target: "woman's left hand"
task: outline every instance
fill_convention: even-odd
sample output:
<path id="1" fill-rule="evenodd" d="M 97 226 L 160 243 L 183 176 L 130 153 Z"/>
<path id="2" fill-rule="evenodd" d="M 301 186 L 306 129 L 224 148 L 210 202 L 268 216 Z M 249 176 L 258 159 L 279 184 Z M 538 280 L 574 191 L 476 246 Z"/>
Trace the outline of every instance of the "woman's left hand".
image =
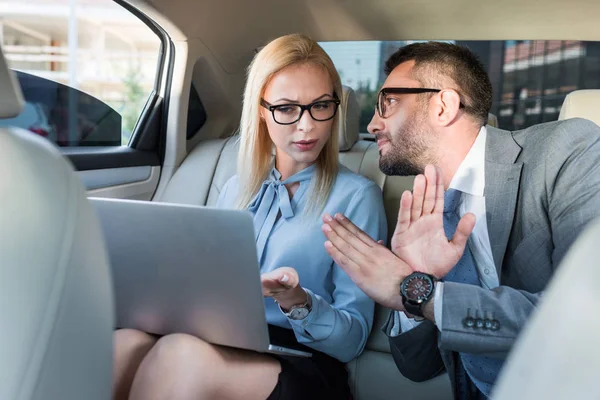
<path id="1" fill-rule="evenodd" d="M 307 294 L 299 284 L 299 277 L 297 271 L 290 267 L 281 267 L 269 272 L 261 275 L 261 280 L 263 296 L 274 298 L 280 305 L 282 309 L 287 310 L 294 305 L 303 304 L 307 301 Z"/>

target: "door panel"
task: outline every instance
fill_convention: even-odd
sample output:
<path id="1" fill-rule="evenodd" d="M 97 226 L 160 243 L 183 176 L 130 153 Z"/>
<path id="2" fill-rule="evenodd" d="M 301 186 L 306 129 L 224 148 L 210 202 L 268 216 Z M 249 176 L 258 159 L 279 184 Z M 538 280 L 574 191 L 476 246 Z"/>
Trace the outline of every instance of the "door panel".
<path id="1" fill-rule="evenodd" d="M 79 174 L 83 183 L 87 190 L 92 190 L 111 186 L 115 186 L 144 181 L 150 177 L 152 167 L 148 166 L 143 166 L 139 167 L 119 168 L 84 171 L 80 171 Z"/>
<path id="2" fill-rule="evenodd" d="M 84 171 L 80 171 L 79 174 L 87 189 L 87 193 L 89 197 L 100 197 L 117 198 L 137 200 L 151 200 L 157 188 L 160 176 L 161 168 L 158 166 L 149 166 L 147 167 L 130 167 L 100 170 Z"/>

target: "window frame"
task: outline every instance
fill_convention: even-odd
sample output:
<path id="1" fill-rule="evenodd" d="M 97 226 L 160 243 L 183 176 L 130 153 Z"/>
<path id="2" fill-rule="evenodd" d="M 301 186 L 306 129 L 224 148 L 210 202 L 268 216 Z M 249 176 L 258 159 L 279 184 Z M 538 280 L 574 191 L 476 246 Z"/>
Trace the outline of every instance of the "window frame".
<path id="1" fill-rule="evenodd" d="M 172 75 L 172 71 L 174 60 L 174 48 L 173 44 L 165 30 L 140 10 L 123 0 L 111 0 L 125 9 L 137 18 L 155 33 L 160 40 L 159 56 L 157 61 L 156 74 L 153 89 L 150 93 L 134 127 L 126 147 L 135 148 L 145 139 L 142 134 L 147 124 L 151 119 L 151 114 L 156 106 L 162 106 L 164 111 L 168 109 L 168 97 L 162 102 L 159 101 L 161 92 L 170 93 L 170 87 L 171 83 L 168 78 Z M 163 89 L 163 78 L 167 72 L 167 79 Z M 163 122 L 160 131 L 167 127 Z M 162 131 L 161 136 L 165 134 Z"/>

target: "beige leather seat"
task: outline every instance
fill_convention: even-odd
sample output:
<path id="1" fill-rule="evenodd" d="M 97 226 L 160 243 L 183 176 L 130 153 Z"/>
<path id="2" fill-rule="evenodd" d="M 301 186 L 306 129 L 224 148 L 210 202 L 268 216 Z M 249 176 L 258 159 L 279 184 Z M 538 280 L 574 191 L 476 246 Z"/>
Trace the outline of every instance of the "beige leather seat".
<path id="1" fill-rule="evenodd" d="M 498 120 L 495 114 L 490 113 L 489 112 L 488 117 L 487 125 L 497 128 L 498 128 Z"/>
<path id="2" fill-rule="evenodd" d="M 356 400 L 387 400 L 391 397 L 401 396 L 407 399 L 451 399 L 451 394 L 449 381 L 446 374 L 426 383 L 415 383 L 408 380 L 399 373 L 391 356 L 387 338 L 380 329 L 388 315 L 388 310 L 378 306 L 371 336 L 362 355 L 348 364 L 350 376 L 350 384 Z M 237 136 L 226 139 L 208 140 L 200 143 L 189 154 L 173 176 L 161 198 L 154 200 L 188 204 L 214 205 L 220 191 L 226 181 L 235 173 L 238 148 Z M 359 138 L 359 108 L 356 96 L 352 89 L 344 87 L 343 101 L 339 111 L 342 118 L 339 134 L 340 161 L 348 168 L 373 180 L 383 189 L 390 236 L 396 223 L 400 197 L 403 191 L 412 188 L 413 177 L 386 177 L 379 169 L 379 155 L 377 146 L 373 139 L 366 135 L 364 140 Z"/>
<path id="3" fill-rule="evenodd" d="M 187 204 L 213 205 L 217 199 L 220 191 L 227 180 L 235 174 L 238 150 L 238 135 L 224 139 L 214 139 L 201 142 L 191 151 L 175 173 L 160 198 L 154 200 Z M 376 144 L 371 141 L 358 141 L 359 109 L 355 93 L 352 89 L 344 87 L 342 98 L 342 105 L 339 110 L 341 121 L 339 132 L 340 161 L 354 172 L 362 172 L 382 187 L 386 177 L 378 169 L 378 153 Z"/>
<path id="4" fill-rule="evenodd" d="M 99 225 L 86 197 L 81 182 L 71 166 L 53 145 L 35 134 L 16 128 L 0 128 L 0 400 L 60 399 L 87 399 L 108 400 L 111 395 L 112 363 L 113 297 L 107 256 Z M 10 118 L 19 114 L 23 106 L 21 91 L 0 50 L 0 118 Z"/>
<path id="5" fill-rule="evenodd" d="M 598 343 L 598 332 L 600 332 L 600 293 L 598 286 L 600 279 L 600 269 L 597 262 L 600 257 L 600 218 L 589 226 L 569 251 L 544 294 L 543 301 L 524 330 L 508 358 L 507 363 L 499 379 L 493 398 L 497 400 L 528 399 L 600 399 L 600 347 Z"/>
<path id="6" fill-rule="evenodd" d="M 559 120 L 578 117 L 587 119 L 592 121 L 598 125 L 600 125 L 600 90 L 578 90 L 572 92 L 567 95 L 562 105 L 559 116 Z"/>

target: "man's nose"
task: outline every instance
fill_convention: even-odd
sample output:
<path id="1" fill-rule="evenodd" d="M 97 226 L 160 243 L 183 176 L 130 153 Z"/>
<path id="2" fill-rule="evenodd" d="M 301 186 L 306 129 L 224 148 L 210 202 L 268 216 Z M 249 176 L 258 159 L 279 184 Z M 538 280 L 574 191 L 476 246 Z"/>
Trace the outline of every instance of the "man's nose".
<path id="1" fill-rule="evenodd" d="M 384 125 L 385 125 L 382 118 L 381 119 L 379 115 L 376 110 L 370 122 L 367 127 L 368 132 L 372 134 L 376 134 L 384 129 Z"/>

